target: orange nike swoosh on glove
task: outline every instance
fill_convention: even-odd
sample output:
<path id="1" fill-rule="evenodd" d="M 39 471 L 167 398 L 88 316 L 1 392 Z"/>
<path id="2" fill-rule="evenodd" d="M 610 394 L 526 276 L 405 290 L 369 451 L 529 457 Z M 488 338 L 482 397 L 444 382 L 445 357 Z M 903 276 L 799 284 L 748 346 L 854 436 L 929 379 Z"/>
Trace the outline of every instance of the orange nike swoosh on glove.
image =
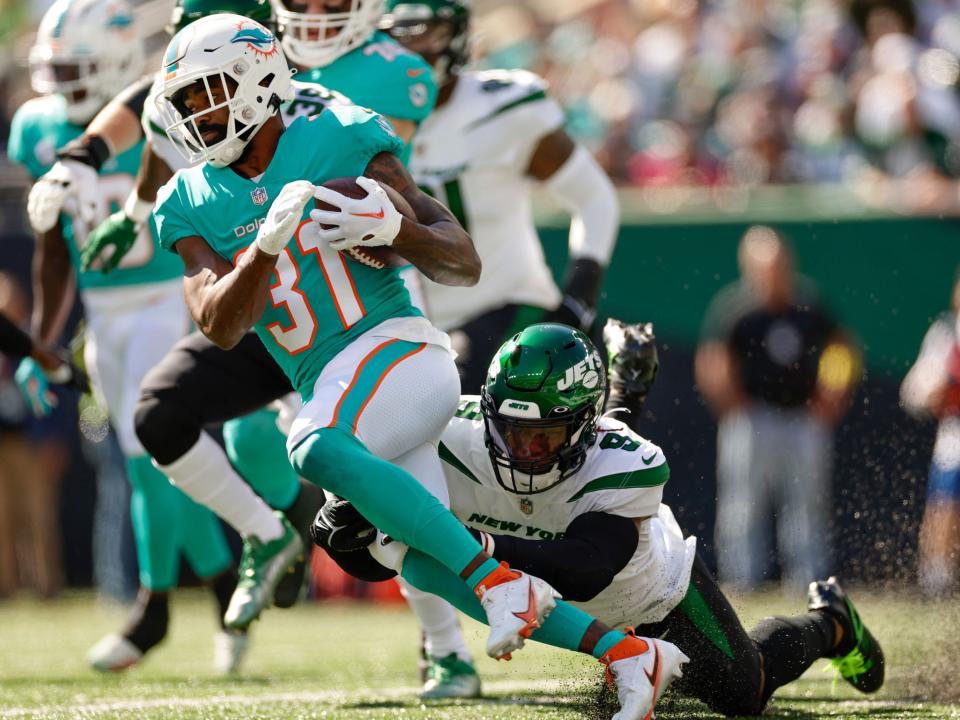
<path id="1" fill-rule="evenodd" d="M 385 214 L 383 207 L 376 213 L 349 213 L 353 216 L 360 217 L 364 217 L 376 219 L 383 219 Z"/>

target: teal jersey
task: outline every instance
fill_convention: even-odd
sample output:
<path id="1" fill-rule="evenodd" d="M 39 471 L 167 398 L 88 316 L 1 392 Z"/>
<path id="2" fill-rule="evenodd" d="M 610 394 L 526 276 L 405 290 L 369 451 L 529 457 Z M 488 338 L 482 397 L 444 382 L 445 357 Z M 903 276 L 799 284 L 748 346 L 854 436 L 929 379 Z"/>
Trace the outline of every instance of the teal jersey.
<path id="1" fill-rule="evenodd" d="M 383 117 L 353 105 L 329 104 L 316 115 L 298 117 L 289 124 L 265 173 L 256 180 L 242 177 L 229 168 L 216 168 L 206 163 L 179 172 L 160 191 L 154 212 L 162 247 L 172 250 L 179 239 L 199 235 L 224 259 L 233 264 L 253 241 L 271 203 L 289 181 L 306 180 L 318 185 L 335 178 L 360 176 L 374 155 L 384 152 L 398 153 L 403 145 Z M 420 316 L 397 270 L 374 269 L 346 258 L 318 238 L 315 224 L 307 222 L 312 205 L 308 203 L 300 227 L 284 251 L 279 254 L 268 304 L 255 329 L 261 340 L 304 398 L 312 396 L 313 384 L 326 364 L 357 337 L 390 318 Z"/>
<path id="2" fill-rule="evenodd" d="M 436 102 L 437 90 L 430 65 L 418 55 L 408 50 L 386 34 L 378 31 L 363 45 L 342 56 L 329 65 L 298 73 L 297 80 L 317 83 L 346 96 L 355 104 L 369 108 L 386 117 L 412 121 L 418 124 L 431 113 Z M 400 158 L 406 163 L 409 150 L 405 148 Z"/>
<path id="3" fill-rule="evenodd" d="M 182 265 L 168 253 L 159 252 L 156 236 L 149 222 L 117 269 L 106 276 L 96 269 L 81 273 L 79 269 L 79 251 L 88 232 L 111 213 L 120 209 L 133 188 L 143 146 L 142 141 L 128 151 L 106 162 L 100 170 L 99 188 L 106 200 L 104 217 L 97 218 L 93 226 L 88 229 L 80 219 L 75 221 L 65 214 L 61 217 L 63 232 L 78 281 L 81 290 L 137 285 L 174 279 L 182 275 Z M 55 151 L 84 132 L 83 127 L 69 122 L 66 117 L 65 102 L 61 96 L 47 96 L 30 100 L 18 109 L 13 119 L 8 146 L 8 155 L 11 160 L 25 167 L 35 179 L 47 172 L 56 161 Z"/>

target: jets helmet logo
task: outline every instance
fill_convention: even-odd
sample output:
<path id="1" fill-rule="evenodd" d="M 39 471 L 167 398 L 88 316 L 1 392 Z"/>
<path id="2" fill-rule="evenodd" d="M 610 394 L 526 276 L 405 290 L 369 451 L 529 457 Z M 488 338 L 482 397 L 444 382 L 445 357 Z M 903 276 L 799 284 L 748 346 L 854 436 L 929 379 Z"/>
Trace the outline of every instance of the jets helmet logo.
<path id="1" fill-rule="evenodd" d="M 564 377 L 559 380 L 557 384 L 558 390 L 565 391 L 571 388 L 574 384 L 579 382 L 584 388 L 593 389 L 599 384 L 602 365 L 599 355 L 595 352 L 588 355 L 581 361 L 566 370 Z"/>

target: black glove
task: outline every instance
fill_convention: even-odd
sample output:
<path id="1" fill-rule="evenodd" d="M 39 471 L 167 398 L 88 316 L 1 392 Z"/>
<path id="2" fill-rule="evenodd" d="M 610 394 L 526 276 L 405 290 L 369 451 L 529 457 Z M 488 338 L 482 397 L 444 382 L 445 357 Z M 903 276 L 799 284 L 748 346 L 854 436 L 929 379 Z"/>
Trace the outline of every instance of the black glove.
<path id="1" fill-rule="evenodd" d="M 314 543 L 321 548 L 342 552 L 353 552 L 367 547 L 376 537 L 376 528 L 362 516 L 350 502 L 341 498 L 335 497 L 327 500 L 318 512 L 310 528 L 310 535 Z"/>
<path id="2" fill-rule="evenodd" d="M 629 409 L 635 412 L 639 411 L 658 373 L 659 365 L 655 334 L 652 323 L 628 324 L 610 317 L 604 328 L 603 335 L 609 358 L 608 364 L 610 396 L 606 406 L 611 409 L 619 407 Z"/>

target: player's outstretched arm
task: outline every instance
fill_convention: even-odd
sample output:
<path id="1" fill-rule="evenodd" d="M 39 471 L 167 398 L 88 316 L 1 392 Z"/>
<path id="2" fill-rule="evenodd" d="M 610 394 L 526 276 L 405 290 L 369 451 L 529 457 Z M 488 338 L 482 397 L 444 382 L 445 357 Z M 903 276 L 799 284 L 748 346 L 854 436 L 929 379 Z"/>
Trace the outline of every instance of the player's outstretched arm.
<path id="1" fill-rule="evenodd" d="M 55 346 L 64 328 L 73 303 L 75 280 L 68 249 L 62 233 L 62 227 L 59 220 L 56 225 L 46 232 L 37 234 L 32 264 L 32 276 L 34 303 L 32 322 L 32 336 L 45 345 Z"/>
<path id="2" fill-rule="evenodd" d="M 474 530 L 487 550 L 498 560 L 507 562 L 511 567 L 537 576 L 547 581 L 566 599 L 582 602 L 589 601 L 611 584 L 614 578 L 629 562 L 636 550 L 639 537 L 638 520 L 603 512 L 589 512 L 576 517 L 567 528 L 562 539 L 556 540 L 527 539 L 504 535 L 495 535 Z"/>
<path id="3" fill-rule="evenodd" d="M 403 217 L 399 231 L 391 246 L 401 255 L 412 263 L 431 280 L 441 284 L 455 286 L 473 286 L 480 278 L 481 263 L 470 237 L 449 211 L 441 204 L 421 191 L 395 155 L 385 152 L 377 154 L 368 164 L 364 174 L 397 192 L 407 201 L 416 215 L 418 222 Z"/>

